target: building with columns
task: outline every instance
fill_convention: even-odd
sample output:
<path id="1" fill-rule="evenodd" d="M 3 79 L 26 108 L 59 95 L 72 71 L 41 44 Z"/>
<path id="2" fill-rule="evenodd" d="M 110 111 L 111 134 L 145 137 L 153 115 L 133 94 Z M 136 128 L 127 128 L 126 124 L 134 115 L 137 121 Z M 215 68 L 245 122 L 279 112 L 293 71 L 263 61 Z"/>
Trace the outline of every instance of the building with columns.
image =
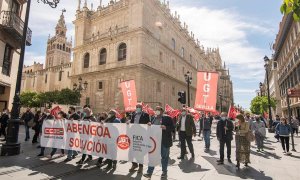
<path id="1" fill-rule="evenodd" d="M 292 13 L 288 14 L 290 15 L 285 15 L 282 20 L 279 26 L 279 31 L 276 37 L 275 42 L 273 46 L 274 52 L 273 58 L 277 63 L 279 89 L 279 91 L 281 98 L 281 105 L 284 116 L 288 117 L 287 104 L 287 89 L 293 88 L 300 89 L 300 29 L 300 22 L 295 22 L 293 19 Z M 291 112 L 293 116 L 300 117 L 300 98 L 290 98 Z"/>
<path id="2" fill-rule="evenodd" d="M 1 111 L 5 108 L 11 109 L 14 96 L 20 56 L 21 46 L 21 41 L 23 33 L 24 22 L 27 4 L 27 0 L 20 0 L 16 1 L 10 0 L 0 0 L 0 109 Z M 28 27 L 27 34 L 27 45 L 31 45 L 31 31 Z"/>
<path id="3" fill-rule="evenodd" d="M 92 107 L 95 112 L 106 111 L 111 108 L 123 109 L 123 98 L 119 83 L 126 80 L 134 79 L 136 83 L 137 99 L 154 107 L 158 105 L 164 106 L 166 103 L 175 108 L 179 108 L 182 106 L 177 100 L 179 91 L 187 91 L 187 84 L 183 75 L 189 71 L 193 78 L 191 86 L 191 105 L 194 105 L 196 89 L 196 75 L 198 70 L 216 71 L 220 72 L 220 77 L 227 76 L 224 80 L 228 84 L 221 83 L 224 90 L 223 95 L 232 99 L 232 84 L 230 80 L 229 72 L 222 66 L 223 63 L 219 53 L 219 49 L 214 49 L 210 48 L 204 49 L 199 40 L 195 39 L 194 34 L 188 30 L 188 25 L 180 21 L 180 17 L 177 13 L 171 14 L 168 3 L 163 3 L 158 0 L 121 0 L 117 1 L 111 1 L 106 7 L 101 4 L 95 9 L 89 8 L 86 0 L 82 5 L 79 0 L 76 18 L 73 22 L 75 27 L 75 35 L 73 53 L 73 61 L 70 65 L 71 69 L 69 77 L 70 83 L 65 83 L 71 86 L 78 83 L 78 78 L 88 83 L 86 90 L 81 92 L 81 105 L 88 104 Z M 47 53 L 46 68 L 52 68 L 51 60 L 57 64 L 57 55 L 51 56 Z"/>

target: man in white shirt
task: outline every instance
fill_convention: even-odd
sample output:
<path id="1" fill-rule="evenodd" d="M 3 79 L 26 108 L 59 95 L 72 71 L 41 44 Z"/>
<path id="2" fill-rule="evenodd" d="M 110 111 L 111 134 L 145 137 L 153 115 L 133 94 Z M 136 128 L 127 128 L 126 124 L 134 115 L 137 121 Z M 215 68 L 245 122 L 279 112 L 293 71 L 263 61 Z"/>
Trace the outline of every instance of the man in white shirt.
<path id="1" fill-rule="evenodd" d="M 196 129 L 195 124 L 193 118 L 193 116 L 187 113 L 187 111 L 184 107 L 181 111 L 181 115 L 179 118 L 178 127 L 180 144 L 181 148 L 181 155 L 177 158 L 180 159 L 184 159 L 184 155 L 186 154 L 186 142 L 187 142 L 189 150 L 193 158 L 195 157 L 194 152 L 194 150 L 192 142 L 192 136 L 196 136 Z"/>

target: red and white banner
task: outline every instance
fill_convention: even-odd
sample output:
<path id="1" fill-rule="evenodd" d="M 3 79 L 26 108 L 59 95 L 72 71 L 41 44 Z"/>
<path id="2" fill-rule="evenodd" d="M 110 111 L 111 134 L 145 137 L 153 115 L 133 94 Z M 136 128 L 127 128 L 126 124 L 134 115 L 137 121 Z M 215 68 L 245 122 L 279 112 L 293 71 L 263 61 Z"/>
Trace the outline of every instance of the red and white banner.
<path id="1" fill-rule="evenodd" d="M 79 151 L 85 154 L 116 160 L 121 160 L 140 163 L 150 166 L 155 166 L 160 165 L 161 159 L 161 142 L 162 130 L 160 126 L 156 125 L 149 126 L 145 125 L 113 123 L 102 124 L 100 123 L 84 121 L 58 120 L 45 120 L 43 123 L 41 141 L 41 146 L 46 147 Z"/>
<path id="2" fill-rule="evenodd" d="M 174 118 L 178 116 L 181 112 L 180 110 L 175 110 L 170 106 L 167 104 L 165 106 L 165 113 L 171 117 L 172 118 Z"/>
<path id="3" fill-rule="evenodd" d="M 125 112 L 131 112 L 136 110 L 137 98 L 136 92 L 135 81 L 133 80 L 128 80 L 130 81 L 125 81 L 120 83 L 123 95 L 124 102 Z"/>
<path id="4" fill-rule="evenodd" d="M 218 75 L 219 77 L 218 73 L 214 72 L 198 72 L 197 75 L 197 91 L 196 96 L 195 107 L 193 107 L 197 110 L 209 112 L 215 112 L 216 110 L 217 95 Z"/>

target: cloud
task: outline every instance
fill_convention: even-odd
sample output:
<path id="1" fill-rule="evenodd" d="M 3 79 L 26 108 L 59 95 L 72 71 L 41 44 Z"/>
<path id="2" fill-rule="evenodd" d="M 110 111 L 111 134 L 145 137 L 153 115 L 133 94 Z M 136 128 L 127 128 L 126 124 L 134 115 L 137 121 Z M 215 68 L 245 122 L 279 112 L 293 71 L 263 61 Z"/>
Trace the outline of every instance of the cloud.
<path id="1" fill-rule="evenodd" d="M 200 40 L 201 44 L 207 47 L 219 47 L 222 59 L 226 61 L 231 68 L 231 74 L 234 78 L 254 80 L 253 79 L 258 80 L 262 78 L 263 68 L 262 58 L 264 57 L 265 52 L 249 43 L 248 39 L 250 33 L 254 33 L 269 36 L 273 33 L 273 28 L 266 26 L 261 26 L 259 21 L 255 22 L 252 19 L 247 21 L 248 20 L 230 9 L 226 9 L 216 10 L 205 7 L 196 7 L 176 6 L 175 4 L 174 9 L 179 13 L 183 20 L 185 22 L 189 25 L 189 29 L 192 30 L 196 37 Z"/>
<path id="2" fill-rule="evenodd" d="M 38 62 L 44 64 L 45 62 L 45 56 L 41 55 L 40 56 L 38 52 L 36 52 L 26 51 L 25 56 L 26 61 L 24 61 L 25 66 L 26 65 L 31 65 L 35 63 L 33 62 Z"/>
<path id="3" fill-rule="evenodd" d="M 236 88 L 238 89 L 234 89 L 234 93 L 240 93 L 238 94 L 244 93 L 248 93 L 246 94 L 251 93 L 255 93 L 256 90 L 254 89 L 240 89 Z"/>

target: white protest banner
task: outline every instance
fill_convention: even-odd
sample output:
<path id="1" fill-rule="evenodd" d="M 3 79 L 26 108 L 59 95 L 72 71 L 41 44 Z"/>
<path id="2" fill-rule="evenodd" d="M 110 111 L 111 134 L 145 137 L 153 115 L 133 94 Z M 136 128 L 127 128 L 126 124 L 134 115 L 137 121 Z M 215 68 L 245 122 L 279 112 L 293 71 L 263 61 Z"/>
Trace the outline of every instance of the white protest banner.
<path id="1" fill-rule="evenodd" d="M 102 124 L 96 122 L 63 120 L 45 120 L 42 128 L 43 130 L 41 138 L 41 146 L 46 147 L 63 149 L 74 150 L 90 155 L 116 160 L 121 160 L 140 163 L 150 166 L 156 166 L 160 164 L 161 160 L 161 139 L 162 131 L 160 126 L 152 125 L 153 126 L 144 125 L 140 125 L 112 123 Z"/>

